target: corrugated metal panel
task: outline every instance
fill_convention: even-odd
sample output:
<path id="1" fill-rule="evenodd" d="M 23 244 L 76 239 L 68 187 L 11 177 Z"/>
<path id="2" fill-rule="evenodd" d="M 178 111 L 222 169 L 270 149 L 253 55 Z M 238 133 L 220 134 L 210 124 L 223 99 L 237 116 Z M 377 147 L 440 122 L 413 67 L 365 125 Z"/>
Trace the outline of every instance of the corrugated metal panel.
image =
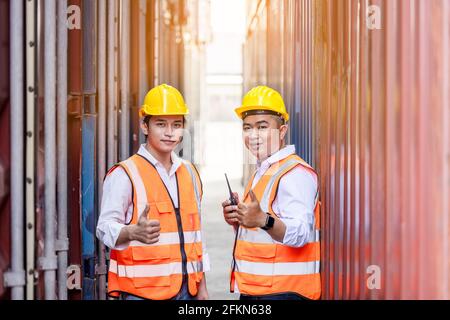
<path id="1" fill-rule="evenodd" d="M 81 205 L 80 201 L 81 187 L 81 159 L 82 123 L 79 114 L 69 114 L 68 125 L 68 136 L 70 143 L 68 158 L 68 231 L 70 247 L 69 248 L 69 265 L 76 265 L 81 267 L 82 263 L 81 254 L 82 256 L 81 243 L 81 225 L 80 221 Z M 72 97 L 69 101 L 68 106 L 68 110 L 81 110 L 82 102 L 80 97 Z M 75 289 L 69 291 L 69 300 L 77 300 L 81 299 L 81 290 Z M 70 32 L 69 33 L 69 49 L 71 45 Z M 69 51 L 69 61 L 71 58 L 70 49 Z"/>
<path id="2" fill-rule="evenodd" d="M 144 44 L 139 43 L 143 33 L 145 33 L 145 28 L 141 28 L 142 13 L 140 11 L 140 3 L 137 1 L 130 1 L 130 8 L 131 15 L 130 26 L 130 132 L 131 154 L 136 153 L 140 145 L 139 140 L 139 135 L 140 129 L 138 112 L 142 103 L 139 90 L 140 90 L 141 82 L 145 77 L 141 77 L 141 71 L 142 67 L 139 62 L 144 60 L 145 51 L 143 53 Z"/>
<path id="3" fill-rule="evenodd" d="M 91 138 L 96 136 L 96 115 L 84 114 L 82 120 L 82 148 L 81 171 L 81 204 L 82 210 L 81 214 L 82 240 L 83 283 L 82 288 L 82 295 L 84 300 L 91 300 L 96 299 L 95 288 L 95 276 L 96 254 L 95 228 L 96 224 L 95 203 L 95 188 L 96 156 L 95 158 L 96 150 L 95 139 Z"/>
<path id="4" fill-rule="evenodd" d="M 96 163 L 96 130 L 96 106 L 95 102 L 96 98 L 96 63 L 97 59 L 96 44 L 97 25 L 96 2 L 92 0 L 83 0 L 82 5 L 82 47 L 83 51 L 82 64 L 82 82 L 83 90 L 82 95 L 83 103 L 81 123 L 81 192 L 79 200 L 81 203 L 81 249 L 83 282 L 82 287 L 82 298 L 85 300 L 92 300 L 97 298 L 95 287 L 96 279 L 95 273 L 96 259 L 96 247 L 95 228 L 96 220 L 95 207 L 97 190 L 96 177 L 97 168 Z"/>
<path id="5" fill-rule="evenodd" d="M 82 94 L 83 88 L 83 59 L 82 40 L 83 32 L 79 29 L 69 29 L 68 32 L 68 128 L 68 141 L 70 141 L 70 146 L 68 149 L 68 161 L 67 165 L 68 169 L 68 236 L 70 245 L 69 248 L 69 265 L 82 266 L 82 252 L 81 243 L 82 239 L 81 230 L 81 205 L 80 201 L 81 187 L 81 171 L 82 123 L 81 118 L 83 102 Z M 81 299 L 81 290 L 75 289 L 69 291 L 69 299 L 73 300 L 77 300 Z M 81 8 L 82 0 L 69 0 L 68 5 L 75 5 Z M 84 25 L 81 25 L 82 30 Z"/>
<path id="6" fill-rule="evenodd" d="M 183 78 L 181 70 L 183 70 L 183 46 L 182 29 L 186 22 L 186 5 L 185 1 L 153 1 L 154 6 L 151 8 L 157 12 L 157 27 L 153 29 L 153 35 L 155 40 L 153 62 L 154 66 L 158 68 L 158 72 L 154 79 L 156 81 L 155 85 L 166 83 L 178 88 L 183 92 Z"/>
<path id="7" fill-rule="evenodd" d="M 247 0 L 247 19 L 248 23 L 246 40 L 243 46 L 243 72 L 244 76 L 243 83 L 243 93 L 248 92 L 251 88 L 260 84 L 266 84 L 268 77 L 268 48 L 271 44 L 269 42 L 269 37 L 267 33 L 268 20 L 267 7 L 267 0 L 253 1 Z M 254 169 L 254 165 L 249 165 L 248 152 L 244 151 L 243 177 L 241 182 L 245 185 Z M 269 63 L 275 63 L 273 60 Z"/>
<path id="8" fill-rule="evenodd" d="M 449 6 L 444 1 L 426 2 L 373 1 L 369 5 L 377 5 L 381 13 L 381 29 L 368 30 L 366 23 L 366 2 L 362 1 L 317 3 L 313 14 L 306 19 L 318 18 L 324 24 L 316 25 L 313 36 L 322 35 L 315 45 L 323 47 L 323 55 L 317 57 L 318 72 L 324 77 L 313 94 L 320 97 L 314 107 L 321 115 L 317 118 L 324 141 L 314 141 L 324 199 L 324 298 L 449 298 L 448 219 L 448 150 L 449 137 L 447 128 L 449 100 L 444 100 L 449 88 L 448 77 L 442 76 L 449 73 L 448 65 L 449 57 L 448 34 Z M 368 266 L 380 267 L 381 288 L 371 290 L 366 286 Z"/>
<path id="9" fill-rule="evenodd" d="M 68 32 L 68 142 L 70 146 L 68 150 L 68 172 L 69 264 L 82 267 L 82 282 L 83 298 L 78 286 L 72 286 L 69 295 L 70 299 L 95 299 L 95 272 L 105 272 L 95 268 L 96 257 L 97 253 L 95 243 L 96 205 L 99 183 L 95 182 L 97 177 L 96 128 L 97 62 L 97 22 L 97 2 L 93 0 L 69 0 L 68 4 L 71 9 L 68 13 L 71 22 L 78 19 L 81 24 L 78 29 L 72 25 Z M 130 56 L 131 90 L 119 94 L 132 96 L 131 136 L 134 152 L 138 147 L 138 135 L 140 130 L 137 115 L 141 98 L 149 83 L 153 83 L 156 75 L 160 81 L 167 81 L 183 90 L 183 55 L 185 50 L 182 35 L 188 13 L 186 1 L 168 2 L 157 0 L 131 1 L 131 8 L 133 19 L 130 34 L 133 43 Z M 36 237 L 36 257 L 42 256 L 45 224 L 44 207 L 44 137 L 45 128 L 43 108 L 44 96 L 43 89 L 45 65 L 43 61 L 44 52 L 43 39 L 45 32 L 42 22 L 43 16 L 43 2 L 37 1 L 37 40 L 35 44 L 37 49 L 36 78 L 37 87 L 36 128 Z M 2 169 L 9 170 L 9 139 L 3 139 L 0 145 L 2 152 L 0 156 L 0 232 L 0 298 L 7 298 L 8 294 L 2 286 L 2 272 L 9 267 L 10 259 L 9 201 L 7 181 Z M 121 49 L 119 40 L 119 25 L 123 22 L 118 14 L 121 1 L 115 1 L 113 16 L 117 18 L 109 26 L 117 45 L 111 49 L 114 59 L 105 63 L 112 65 L 111 76 L 112 99 L 108 105 L 112 106 L 113 121 L 107 124 L 113 128 L 109 153 L 115 156 L 117 152 L 117 128 L 115 127 L 118 109 L 116 103 L 119 96 L 117 84 L 122 75 L 118 71 L 118 53 Z M 0 66 L 7 66 L 1 70 L 8 70 L 9 38 L 9 1 L 0 0 L 1 23 L 2 27 L 0 31 L 1 42 L 7 44 L 0 48 Z M 9 78 L 2 77 L 0 83 L 0 119 L 3 138 L 9 136 Z M 37 299 L 44 299 L 44 285 L 43 272 L 38 269 L 35 289 Z M 164 21 L 159 19 L 160 12 L 170 13 L 170 20 Z M 148 52 L 151 58 L 145 57 Z M 5 187 L 1 182 L 5 179 Z"/>
<path id="10" fill-rule="evenodd" d="M 44 121 L 44 85 L 38 85 L 44 83 L 44 70 L 45 66 L 44 59 L 44 25 L 43 21 L 44 13 L 44 3 L 38 0 L 37 5 L 37 65 L 36 76 L 37 90 L 36 113 L 36 148 L 37 152 L 35 160 L 36 162 L 36 174 L 35 183 L 36 189 L 35 194 L 36 218 L 35 222 L 36 238 L 36 257 L 40 257 L 44 255 L 45 213 L 44 208 L 45 190 L 44 151 L 44 130 L 45 126 Z M 38 268 L 37 273 L 37 283 L 35 293 L 35 298 L 39 300 L 44 298 L 45 294 L 44 289 L 44 272 Z"/>
<path id="11" fill-rule="evenodd" d="M 0 70 L 3 70 L 3 75 L 0 79 L 0 134 L 2 138 L 0 141 L 0 245 L 0 299 L 5 299 L 9 297 L 8 289 L 4 287 L 4 282 L 3 275 L 9 267 L 11 262 L 10 249 L 11 226 L 10 219 L 10 211 L 11 213 L 8 180 L 7 178 L 10 166 L 10 86 L 9 67 L 10 63 L 9 54 L 10 49 L 9 42 L 9 1 L 0 0 L 0 43 L 3 43 L 0 47 Z"/>
<path id="12" fill-rule="evenodd" d="M 428 1 L 338 1 L 284 0 L 283 7 L 296 9 L 277 12 L 267 8 L 273 20 L 294 21 L 295 45 L 289 44 L 292 38 L 285 35 L 284 58 L 268 54 L 263 69 L 249 63 L 245 66 L 245 81 L 252 84 L 265 83 L 265 78 L 253 76 L 270 65 L 283 64 L 286 71 L 282 81 L 279 74 L 269 73 L 267 81 L 276 87 L 284 83 L 284 96 L 291 114 L 291 142 L 295 143 L 300 154 L 319 171 L 323 211 L 322 218 L 323 240 L 322 253 L 323 299 L 450 298 L 449 220 L 450 142 L 449 124 L 450 60 L 450 5 L 446 0 Z M 247 62 L 264 55 L 254 36 L 258 30 L 249 32 L 244 54 Z M 371 268 L 380 268 L 380 288 L 369 288 L 368 280 L 373 280 Z M 376 18 L 378 9 L 380 14 L 380 29 L 374 29 L 367 21 Z M 277 30 L 261 28 L 269 40 Z M 261 17 L 260 13 L 249 5 L 249 16 Z M 294 56 L 295 70 L 289 71 L 288 61 Z M 291 86 L 285 78 L 292 77 L 294 82 Z M 272 16 L 284 13 L 284 18 Z M 272 6 L 272 1 L 264 5 Z"/>

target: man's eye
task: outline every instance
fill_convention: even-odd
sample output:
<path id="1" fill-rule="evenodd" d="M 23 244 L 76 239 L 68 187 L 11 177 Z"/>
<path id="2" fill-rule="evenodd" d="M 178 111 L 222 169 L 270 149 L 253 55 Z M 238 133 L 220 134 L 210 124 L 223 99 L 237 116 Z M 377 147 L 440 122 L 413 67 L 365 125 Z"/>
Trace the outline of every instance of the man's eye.
<path id="1" fill-rule="evenodd" d="M 252 128 L 248 127 L 244 127 L 243 129 L 244 131 L 248 131 Z"/>
<path id="2" fill-rule="evenodd" d="M 181 128 L 181 124 L 174 124 L 174 128 L 178 129 Z"/>
<path id="3" fill-rule="evenodd" d="M 165 126 L 164 123 L 157 123 L 156 125 L 159 127 L 164 127 Z"/>
<path id="4" fill-rule="evenodd" d="M 258 129 L 260 130 L 264 130 L 268 128 L 267 126 L 259 126 Z"/>

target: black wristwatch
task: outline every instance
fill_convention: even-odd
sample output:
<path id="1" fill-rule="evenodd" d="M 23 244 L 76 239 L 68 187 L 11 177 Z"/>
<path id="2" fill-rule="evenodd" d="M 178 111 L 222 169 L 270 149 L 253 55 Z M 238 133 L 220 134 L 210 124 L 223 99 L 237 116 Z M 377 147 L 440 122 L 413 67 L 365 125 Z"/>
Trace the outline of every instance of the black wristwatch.
<path id="1" fill-rule="evenodd" d="M 263 230 L 267 230 L 271 229 L 274 225 L 275 220 L 271 215 L 267 213 L 267 217 L 266 221 L 265 226 L 261 227 Z"/>

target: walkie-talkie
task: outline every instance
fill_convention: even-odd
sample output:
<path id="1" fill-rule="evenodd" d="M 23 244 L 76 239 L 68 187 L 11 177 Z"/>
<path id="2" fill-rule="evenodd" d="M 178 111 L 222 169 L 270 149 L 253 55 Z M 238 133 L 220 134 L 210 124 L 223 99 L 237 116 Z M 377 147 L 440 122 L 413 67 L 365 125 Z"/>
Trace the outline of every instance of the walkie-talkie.
<path id="1" fill-rule="evenodd" d="M 230 197 L 229 199 L 231 203 L 231 205 L 237 205 L 237 203 L 233 195 L 233 193 L 230 186 L 229 181 L 225 172 L 225 176 L 227 184 L 229 191 Z"/>
<path id="2" fill-rule="evenodd" d="M 230 291 L 234 293 L 234 271 L 236 267 L 235 251 L 236 249 L 237 240 L 239 232 L 239 224 L 238 224 L 235 231 L 235 237 L 232 256 L 233 254 L 232 269 L 231 276 Z M 227 183 L 229 191 L 230 197 L 229 199 L 231 203 L 231 205 L 237 205 L 237 202 L 234 196 L 229 183 L 226 173 L 225 172 L 225 176 Z"/>

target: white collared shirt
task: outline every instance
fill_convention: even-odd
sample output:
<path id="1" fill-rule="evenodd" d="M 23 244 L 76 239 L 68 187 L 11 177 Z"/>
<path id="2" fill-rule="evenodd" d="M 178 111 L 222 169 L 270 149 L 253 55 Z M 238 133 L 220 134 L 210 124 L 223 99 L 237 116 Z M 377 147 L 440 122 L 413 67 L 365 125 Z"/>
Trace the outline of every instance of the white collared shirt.
<path id="1" fill-rule="evenodd" d="M 132 185 L 128 176 L 122 167 L 118 167 L 106 177 L 103 186 L 103 192 L 100 215 L 98 221 L 96 231 L 97 238 L 110 248 L 117 250 L 124 250 L 129 246 L 129 242 L 116 246 L 117 239 L 122 228 L 131 220 L 133 212 L 132 193 Z M 173 151 L 171 155 L 172 165 L 168 173 L 164 166 L 146 149 L 145 144 L 142 144 L 137 153 L 151 162 L 155 167 L 163 182 L 167 188 L 175 206 L 178 207 L 178 197 L 176 176 L 175 174 L 177 170 L 182 163 L 182 159 L 177 156 Z M 205 238 L 203 236 L 203 230 L 202 235 L 203 259 L 203 267 L 204 271 L 210 271 L 210 266 L 209 257 L 206 248 Z"/>
<path id="2" fill-rule="evenodd" d="M 286 231 L 282 243 L 287 246 L 300 247 L 306 244 L 310 234 L 314 229 L 315 219 L 314 214 L 316 191 L 317 193 L 317 177 L 308 170 L 301 166 L 297 166 L 286 174 L 280 180 L 277 195 L 272 205 L 273 212 L 283 221 L 286 226 Z M 294 145 L 288 145 L 257 165 L 255 176 L 253 180 L 252 189 L 268 169 L 270 165 L 279 161 L 296 152 Z"/>

